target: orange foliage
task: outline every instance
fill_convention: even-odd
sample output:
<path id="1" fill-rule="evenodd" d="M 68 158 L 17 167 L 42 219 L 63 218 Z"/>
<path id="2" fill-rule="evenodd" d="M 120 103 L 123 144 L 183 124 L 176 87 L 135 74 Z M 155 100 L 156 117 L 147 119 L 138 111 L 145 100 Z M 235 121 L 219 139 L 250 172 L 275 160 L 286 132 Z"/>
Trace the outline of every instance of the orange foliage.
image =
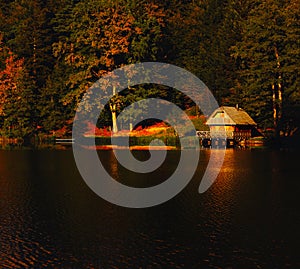
<path id="1" fill-rule="evenodd" d="M 142 126 L 138 126 L 137 128 L 130 132 L 129 130 L 122 130 L 118 132 L 118 136 L 132 135 L 135 136 L 145 136 L 154 135 L 160 132 L 165 131 L 170 127 L 163 122 L 159 123 L 157 123 L 151 126 L 144 128 Z M 112 134 L 112 132 L 106 128 L 97 128 L 96 126 L 89 122 L 87 122 L 85 135 L 88 136 L 101 136 L 110 137 Z"/>
<path id="2" fill-rule="evenodd" d="M 87 122 L 87 131 L 85 133 L 86 136 L 111 136 L 111 131 L 110 131 L 106 129 L 100 129 L 98 128 L 90 122 Z"/>
<path id="3" fill-rule="evenodd" d="M 0 71 L 0 115 L 4 114 L 3 108 L 4 104 L 7 100 L 8 95 L 16 95 L 19 87 L 21 74 L 24 68 L 24 59 L 16 59 L 16 57 L 8 48 L 4 46 L 1 40 L 1 35 L 0 38 L 0 54 L 1 58 L 4 58 L 4 69 Z M 20 98 L 22 97 L 16 97 L 16 99 Z"/>
<path id="4" fill-rule="evenodd" d="M 132 131 L 132 135 L 137 136 L 145 136 L 154 135 L 161 132 L 165 132 L 170 127 L 163 122 L 160 122 L 145 128 L 142 128 L 142 126 L 138 126 L 137 128 Z"/>

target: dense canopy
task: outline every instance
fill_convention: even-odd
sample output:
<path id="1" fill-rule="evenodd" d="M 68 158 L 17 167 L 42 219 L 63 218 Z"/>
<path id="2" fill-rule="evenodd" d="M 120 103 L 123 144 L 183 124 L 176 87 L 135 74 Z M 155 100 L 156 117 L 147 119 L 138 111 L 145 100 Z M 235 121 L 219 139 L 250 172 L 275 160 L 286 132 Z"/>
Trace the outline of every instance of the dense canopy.
<path id="1" fill-rule="evenodd" d="M 175 0 L 171 1 L 121 0 L 16 0 L 12 1 L 0 0 L 1 9 L 0 16 L 0 136 L 27 137 L 39 134 L 52 134 L 60 130 L 70 130 L 77 105 L 85 91 L 104 74 L 127 64 L 145 61 L 157 61 L 175 64 L 192 72 L 206 84 L 216 97 L 220 105 L 229 106 L 237 104 L 250 114 L 261 129 L 274 129 L 277 135 L 293 135 L 299 125 L 300 96 L 299 83 L 300 42 L 299 33 L 300 29 L 299 20 L 300 0 L 195 0 L 191 1 Z M 168 100 L 186 109 L 194 105 L 177 91 L 155 85 L 141 85 L 116 96 L 108 105 L 99 122 L 99 126 L 111 126 L 116 116 L 125 106 L 142 98 L 157 96 Z"/>

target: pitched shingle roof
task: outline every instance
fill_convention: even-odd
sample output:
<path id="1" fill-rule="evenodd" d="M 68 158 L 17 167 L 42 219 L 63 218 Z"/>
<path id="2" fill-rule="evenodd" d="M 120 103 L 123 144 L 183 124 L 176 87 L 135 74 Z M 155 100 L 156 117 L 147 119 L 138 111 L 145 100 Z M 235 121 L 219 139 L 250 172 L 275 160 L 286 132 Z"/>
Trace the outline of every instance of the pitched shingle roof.
<path id="1" fill-rule="evenodd" d="M 214 111 L 207 121 L 207 124 L 210 125 L 220 124 L 221 123 L 220 119 L 214 118 L 215 116 L 218 112 L 225 112 L 225 116 L 224 121 L 225 125 L 256 125 L 255 121 L 249 116 L 247 112 L 240 108 L 226 106 L 222 106 Z"/>

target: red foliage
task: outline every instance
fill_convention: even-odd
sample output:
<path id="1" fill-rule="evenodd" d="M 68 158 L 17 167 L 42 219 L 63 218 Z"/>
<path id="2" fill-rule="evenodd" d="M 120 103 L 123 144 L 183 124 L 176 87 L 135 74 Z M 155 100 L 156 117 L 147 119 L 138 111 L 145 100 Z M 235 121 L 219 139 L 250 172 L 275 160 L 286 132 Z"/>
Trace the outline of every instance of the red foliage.
<path id="1" fill-rule="evenodd" d="M 142 128 L 142 126 L 138 126 L 133 132 L 136 136 L 143 136 L 152 135 L 162 131 L 162 130 L 166 130 L 169 126 L 165 123 L 164 122 L 160 122 L 153 125 L 149 126 L 145 128 Z"/>
<path id="2" fill-rule="evenodd" d="M 54 131 L 52 131 L 52 134 L 57 137 L 65 137 L 67 135 L 68 131 L 67 126 L 63 126 L 62 128 Z"/>
<path id="3" fill-rule="evenodd" d="M 90 136 L 94 136 L 92 135 L 99 136 L 111 136 L 111 130 L 110 132 L 107 128 L 103 129 L 100 129 L 96 126 L 91 123 L 92 122 L 87 122 L 87 132 L 86 130 L 85 135 Z"/>
<path id="4" fill-rule="evenodd" d="M 139 126 L 135 129 L 133 130 L 137 131 L 141 131 L 143 129 L 141 125 Z"/>
<path id="5" fill-rule="evenodd" d="M 18 91 L 19 90 L 20 78 L 24 69 L 24 59 L 17 59 L 15 55 L 11 52 L 9 48 L 5 47 L 2 42 L 2 38 L 0 35 L 0 56 L 4 57 L 5 67 L 3 70 L 0 70 L 0 115 L 4 114 L 3 107 L 4 103 L 8 101 L 8 95 L 15 95 L 17 100 L 21 98 Z"/>

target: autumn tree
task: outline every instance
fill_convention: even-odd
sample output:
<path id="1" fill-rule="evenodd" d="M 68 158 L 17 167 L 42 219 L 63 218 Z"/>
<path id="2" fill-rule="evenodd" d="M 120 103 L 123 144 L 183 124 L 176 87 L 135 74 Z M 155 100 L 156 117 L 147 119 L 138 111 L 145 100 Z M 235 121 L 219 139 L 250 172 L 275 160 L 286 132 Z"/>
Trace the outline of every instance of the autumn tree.
<path id="1" fill-rule="evenodd" d="M 71 14 L 68 15 L 72 21 L 68 27 L 67 34 L 62 37 L 60 41 L 54 44 L 54 52 L 57 57 L 63 57 L 64 62 L 73 68 L 68 81 L 68 85 L 71 90 L 64 98 L 64 103 L 78 103 L 82 96 L 91 85 L 106 73 L 124 65 L 146 59 L 154 59 L 158 49 L 159 35 L 161 35 L 161 28 L 163 24 L 163 14 L 157 5 L 141 1 L 127 3 L 127 1 L 86 1 L 78 3 L 72 10 Z M 118 111 L 124 102 L 124 97 L 118 95 L 109 103 L 113 124 L 113 131 L 117 133 L 116 117 Z"/>
<path id="2" fill-rule="evenodd" d="M 0 24 L 4 26 L 4 39 L 15 55 L 24 60 L 23 66 L 27 73 L 22 78 L 22 84 L 28 96 L 22 101 L 26 102 L 26 100 L 31 103 L 23 104 L 31 107 L 31 113 L 33 128 L 36 130 L 43 120 L 40 109 L 44 107 L 44 90 L 48 81 L 54 67 L 54 59 L 52 52 L 52 44 L 56 38 L 51 22 L 54 12 L 58 11 L 58 7 L 64 2 L 63 0 L 55 5 L 53 0 L 46 1 L 36 0 L 18 0 L 7 2 L 3 14 L 3 20 L 0 21 Z M 53 119 L 48 122 L 53 123 Z"/>
<path id="3" fill-rule="evenodd" d="M 0 103 L 1 131 L 4 136 L 24 137 L 33 132 L 32 111 L 32 96 L 24 83 L 24 77 L 27 75 L 24 67 L 24 59 L 18 59 L 11 51 L 8 47 L 6 47 L 0 39 L 0 58 L 1 62 L 0 77 Z"/>

